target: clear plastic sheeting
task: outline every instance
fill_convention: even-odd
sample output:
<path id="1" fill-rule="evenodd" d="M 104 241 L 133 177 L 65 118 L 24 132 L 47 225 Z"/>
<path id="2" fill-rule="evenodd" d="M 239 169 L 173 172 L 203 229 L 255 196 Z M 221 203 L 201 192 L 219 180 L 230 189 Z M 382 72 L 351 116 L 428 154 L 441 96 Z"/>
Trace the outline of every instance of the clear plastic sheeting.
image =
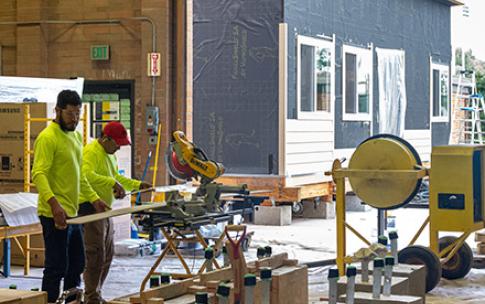
<path id="1" fill-rule="evenodd" d="M 37 213 L 37 208 L 38 194 L 30 193 L 13 193 L 11 194 L 0 194 L 0 208 L 5 218 L 7 224 L 12 227 L 17 226 L 28 225 L 32 224 L 39 223 L 39 219 Z"/>
<path id="2" fill-rule="evenodd" d="M 25 77 L 0 77 L 0 102 L 37 102 L 56 103 L 58 93 L 62 90 L 67 89 L 76 91 L 81 97 L 83 92 L 84 78 L 68 79 L 41 78 Z"/>
<path id="3" fill-rule="evenodd" d="M 393 134 L 402 137 L 404 134 L 407 101 L 406 94 L 405 69 L 405 51 L 401 50 L 376 48 L 378 67 L 379 112 L 379 133 Z"/>

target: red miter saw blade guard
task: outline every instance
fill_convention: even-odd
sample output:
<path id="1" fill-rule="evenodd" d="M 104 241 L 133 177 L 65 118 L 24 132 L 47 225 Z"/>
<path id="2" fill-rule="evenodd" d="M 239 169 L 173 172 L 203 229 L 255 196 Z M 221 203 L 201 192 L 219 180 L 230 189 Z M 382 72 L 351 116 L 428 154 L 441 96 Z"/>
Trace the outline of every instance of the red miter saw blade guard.
<path id="1" fill-rule="evenodd" d="M 173 150 L 171 145 L 170 144 L 166 157 L 166 162 L 168 166 L 169 172 L 172 177 L 179 180 L 190 180 L 195 176 L 195 172 L 190 167 L 188 164 L 182 165 L 179 161 L 176 154 Z"/>

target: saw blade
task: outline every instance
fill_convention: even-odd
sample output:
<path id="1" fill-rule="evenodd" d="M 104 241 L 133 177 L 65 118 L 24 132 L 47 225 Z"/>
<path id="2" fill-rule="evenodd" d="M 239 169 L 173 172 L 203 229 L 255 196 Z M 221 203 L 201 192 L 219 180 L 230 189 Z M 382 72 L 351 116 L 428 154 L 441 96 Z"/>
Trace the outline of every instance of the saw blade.
<path id="1" fill-rule="evenodd" d="M 174 178 L 178 180 L 184 180 L 182 181 L 190 180 L 194 177 L 195 173 L 188 165 L 181 165 L 173 148 L 173 143 L 170 143 L 165 154 L 165 159 L 168 169 L 169 174 Z"/>

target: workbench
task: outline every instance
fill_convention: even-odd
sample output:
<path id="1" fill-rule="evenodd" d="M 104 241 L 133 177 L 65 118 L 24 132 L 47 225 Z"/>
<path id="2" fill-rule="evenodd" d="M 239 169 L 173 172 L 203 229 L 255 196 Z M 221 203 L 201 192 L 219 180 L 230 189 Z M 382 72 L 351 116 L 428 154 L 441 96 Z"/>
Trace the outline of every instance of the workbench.
<path id="1" fill-rule="evenodd" d="M 3 276 L 7 277 L 10 276 L 11 240 L 13 239 L 19 247 L 25 259 L 24 264 L 24 275 L 29 275 L 30 271 L 30 251 L 39 251 L 44 249 L 38 248 L 30 248 L 30 237 L 33 235 L 42 234 L 42 228 L 40 224 L 32 224 L 28 225 L 14 227 L 6 226 L 0 226 L 0 241 L 3 241 Z M 17 238 L 24 237 L 21 241 Z"/>

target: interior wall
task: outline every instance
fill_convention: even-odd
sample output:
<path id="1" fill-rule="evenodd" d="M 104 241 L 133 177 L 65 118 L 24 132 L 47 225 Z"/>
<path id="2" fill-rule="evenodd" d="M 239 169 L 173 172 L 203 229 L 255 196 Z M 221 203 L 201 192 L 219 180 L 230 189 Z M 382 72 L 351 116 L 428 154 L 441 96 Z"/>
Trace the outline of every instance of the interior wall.
<path id="1" fill-rule="evenodd" d="M 160 108 L 160 120 L 162 124 L 161 151 L 165 150 L 170 137 L 173 101 L 173 76 L 174 70 L 173 59 L 173 1 L 123 0 L 1 0 L 0 5 L 0 23 L 9 21 L 30 24 L 0 25 L 0 44 L 3 50 L 1 59 L 3 75 L 14 76 L 66 78 L 73 77 L 83 77 L 87 80 L 134 80 L 135 102 L 134 124 L 135 142 L 134 149 L 135 177 L 141 176 L 149 150 L 155 151 L 155 146 L 148 146 L 148 137 L 145 130 L 145 107 L 151 103 L 151 78 L 147 76 L 147 53 L 152 51 L 152 31 L 149 23 L 135 20 L 129 18 L 141 16 L 149 17 L 153 20 L 156 32 L 156 50 L 161 53 L 161 76 L 156 78 L 156 87 L 154 104 Z M 121 24 L 94 24 L 84 25 L 62 24 L 41 24 L 36 21 L 54 20 L 58 21 L 75 20 L 111 20 L 121 19 Z M 90 46 L 107 43 L 110 47 L 110 61 L 91 61 L 90 56 Z M 157 185 L 169 182 L 162 155 L 159 160 Z M 149 171 L 147 181 L 152 179 Z"/>

